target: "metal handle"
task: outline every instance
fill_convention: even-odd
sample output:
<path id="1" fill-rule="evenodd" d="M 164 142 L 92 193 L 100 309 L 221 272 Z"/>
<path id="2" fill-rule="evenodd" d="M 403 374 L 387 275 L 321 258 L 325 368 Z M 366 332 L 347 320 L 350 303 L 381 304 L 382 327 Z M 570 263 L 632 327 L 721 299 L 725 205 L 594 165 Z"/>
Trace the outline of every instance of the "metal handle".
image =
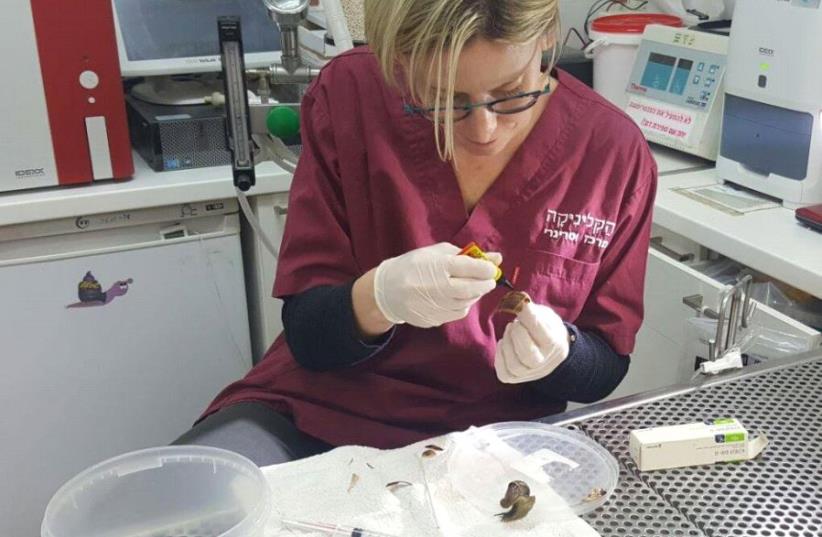
<path id="1" fill-rule="evenodd" d="M 740 313 L 742 298 L 739 293 L 734 293 L 730 301 L 729 314 L 729 321 L 727 335 L 728 348 L 732 347 L 736 344 L 738 327 L 740 320 Z"/>
<path id="2" fill-rule="evenodd" d="M 748 327 L 755 308 L 755 303 L 750 301 L 750 290 L 753 277 L 747 275 L 732 286 L 727 286 L 721 291 L 719 299 L 717 326 L 712 359 L 717 359 L 736 346 L 739 332 L 742 328 Z"/>
<path id="3" fill-rule="evenodd" d="M 703 306 L 704 298 L 701 294 L 687 296 L 682 298 L 682 303 L 693 309 L 699 314 L 707 318 L 716 320 L 718 317 L 718 313 L 711 309 Z"/>
<path id="4" fill-rule="evenodd" d="M 693 253 L 680 253 L 668 247 L 663 244 L 663 238 L 658 236 L 650 238 L 650 246 L 661 253 L 680 262 L 692 261 L 695 257 Z"/>
<path id="5" fill-rule="evenodd" d="M 278 216 L 283 216 L 288 214 L 288 207 L 286 206 L 282 206 L 276 205 L 273 207 L 274 213 Z"/>
<path id="6" fill-rule="evenodd" d="M 587 59 L 593 59 L 595 54 L 595 50 L 601 46 L 609 44 L 608 38 L 599 38 L 587 44 L 582 51 L 584 55 Z"/>

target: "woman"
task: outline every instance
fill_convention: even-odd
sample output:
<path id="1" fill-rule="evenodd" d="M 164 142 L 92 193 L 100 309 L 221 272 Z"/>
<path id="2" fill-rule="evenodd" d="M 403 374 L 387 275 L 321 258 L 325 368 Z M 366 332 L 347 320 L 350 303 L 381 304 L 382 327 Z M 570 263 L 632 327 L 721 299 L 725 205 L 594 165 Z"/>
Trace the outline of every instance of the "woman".
<path id="1" fill-rule="evenodd" d="M 607 396 L 624 377 L 642 316 L 643 283 L 656 178 L 656 166 L 639 131 L 627 117 L 566 73 L 541 69 L 541 57 L 555 50 L 559 27 L 558 2 L 550 0 L 365 0 L 366 30 L 370 48 L 359 48 L 331 61 L 308 91 L 302 105 L 303 153 L 292 184 L 289 213 L 274 292 L 284 299 L 284 333 L 247 377 L 224 390 L 205 413 L 207 417 L 179 441 L 216 445 L 244 453 L 261 465 L 285 461 L 347 443 L 391 448 L 451 431 L 498 421 L 529 420 L 564 410 L 567 400 L 588 402 Z M 493 313 L 505 290 L 496 286 L 494 264 L 455 254 L 472 239 L 504 257 L 503 269 L 534 301 L 515 318 Z"/>

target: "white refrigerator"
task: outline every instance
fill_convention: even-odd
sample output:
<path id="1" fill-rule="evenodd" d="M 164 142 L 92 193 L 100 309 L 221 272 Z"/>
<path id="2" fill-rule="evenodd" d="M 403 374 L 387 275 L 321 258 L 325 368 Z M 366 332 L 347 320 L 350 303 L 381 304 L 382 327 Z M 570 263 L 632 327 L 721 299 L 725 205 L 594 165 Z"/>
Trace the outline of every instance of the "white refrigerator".
<path id="1" fill-rule="evenodd" d="M 61 484 L 90 465 L 123 452 L 169 443 L 190 427 L 214 396 L 227 384 L 243 376 L 252 365 L 236 199 L 136 210 L 0 228 L 0 536 L 37 537 L 46 503 Z"/>

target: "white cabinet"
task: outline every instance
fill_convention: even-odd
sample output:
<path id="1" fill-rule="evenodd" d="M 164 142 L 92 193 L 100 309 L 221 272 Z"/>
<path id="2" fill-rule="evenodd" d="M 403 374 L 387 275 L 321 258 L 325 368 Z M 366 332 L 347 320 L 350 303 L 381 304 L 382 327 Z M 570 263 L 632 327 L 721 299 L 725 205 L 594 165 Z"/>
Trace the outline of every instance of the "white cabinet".
<path id="1" fill-rule="evenodd" d="M 255 363 L 261 359 L 268 348 L 282 331 L 282 323 L 281 319 L 282 301 L 272 297 L 277 263 L 277 258 L 269 252 L 244 219 L 242 233 L 246 272 L 246 289 L 248 298 L 252 351 Z M 249 197 L 249 203 L 262 228 L 277 248 L 281 245 L 288 208 L 288 192 L 283 192 Z"/>

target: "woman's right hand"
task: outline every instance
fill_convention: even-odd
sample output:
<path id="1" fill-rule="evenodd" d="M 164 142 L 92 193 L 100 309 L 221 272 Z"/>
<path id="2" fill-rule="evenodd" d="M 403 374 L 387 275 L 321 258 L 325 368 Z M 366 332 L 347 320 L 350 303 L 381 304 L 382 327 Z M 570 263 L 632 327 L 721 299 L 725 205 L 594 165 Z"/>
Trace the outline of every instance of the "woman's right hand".
<path id="1" fill-rule="evenodd" d="M 378 266 L 374 275 L 374 297 L 378 310 L 387 321 L 394 324 L 406 323 L 421 328 L 433 327 L 464 318 L 477 301 L 496 287 L 497 266 L 502 260 L 499 254 L 487 254 L 492 262 L 459 255 L 460 248 L 448 243 L 440 243 L 410 251 L 398 257 L 385 260 Z"/>

